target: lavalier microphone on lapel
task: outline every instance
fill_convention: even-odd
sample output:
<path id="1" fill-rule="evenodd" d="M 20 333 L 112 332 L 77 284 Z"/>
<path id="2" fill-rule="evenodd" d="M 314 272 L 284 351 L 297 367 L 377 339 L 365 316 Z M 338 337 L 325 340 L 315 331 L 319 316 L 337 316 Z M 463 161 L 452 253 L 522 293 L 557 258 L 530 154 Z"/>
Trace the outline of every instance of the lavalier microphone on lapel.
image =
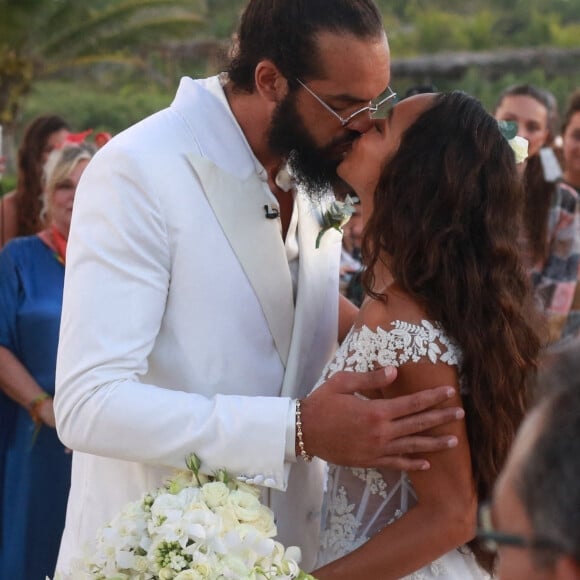
<path id="1" fill-rule="evenodd" d="M 264 205 L 265 215 L 266 219 L 277 219 L 279 216 L 279 212 L 278 208 L 267 206 L 269 205 Z"/>

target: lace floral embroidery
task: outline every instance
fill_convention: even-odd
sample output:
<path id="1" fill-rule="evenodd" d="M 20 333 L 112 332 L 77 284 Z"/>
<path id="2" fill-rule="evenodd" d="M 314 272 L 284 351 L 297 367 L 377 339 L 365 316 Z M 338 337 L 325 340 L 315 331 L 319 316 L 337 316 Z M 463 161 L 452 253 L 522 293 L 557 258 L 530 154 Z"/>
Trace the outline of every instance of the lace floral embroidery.
<path id="1" fill-rule="evenodd" d="M 387 498 L 387 486 L 379 472 L 374 469 L 354 468 L 350 468 L 350 471 L 357 477 L 367 484 L 368 488 L 372 494 L 377 494 L 384 498 Z"/>
<path id="2" fill-rule="evenodd" d="M 440 324 L 422 320 L 420 325 L 398 320 L 391 322 L 393 328 L 389 331 L 379 327 L 374 331 L 366 326 L 357 329 L 353 328 L 337 352 L 333 361 L 328 364 L 316 387 L 338 371 L 348 370 L 359 372 L 366 372 L 381 366 L 400 366 L 409 362 L 416 363 L 426 358 L 435 365 L 437 362 L 460 367 L 460 350 L 444 332 Z"/>

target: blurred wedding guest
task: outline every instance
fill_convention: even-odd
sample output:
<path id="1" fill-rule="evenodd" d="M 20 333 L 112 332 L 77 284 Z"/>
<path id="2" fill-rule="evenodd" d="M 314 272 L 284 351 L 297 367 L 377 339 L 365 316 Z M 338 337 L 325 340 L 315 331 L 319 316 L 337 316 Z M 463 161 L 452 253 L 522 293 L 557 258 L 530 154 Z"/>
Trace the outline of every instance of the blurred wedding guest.
<path id="1" fill-rule="evenodd" d="M 71 456 L 59 440 L 56 432 L 52 398 L 54 391 L 56 356 L 61 311 L 66 249 L 74 197 L 79 179 L 92 155 L 92 149 L 83 144 L 66 146 L 51 153 L 45 167 L 45 193 L 43 199 L 46 227 L 36 235 L 12 239 L 0 253 L 0 390 L 4 395 L 0 403 L 0 422 L 10 426 L 10 432 L 3 426 L 3 436 L 7 437 L 4 453 L 3 480 L 0 485 L 2 543 L 0 547 L 0 579 L 29 580 L 43 579 L 54 571 L 65 515 L 70 480 Z M 8 400 L 13 401 L 11 408 L 5 404 Z"/>
<path id="2" fill-rule="evenodd" d="M 580 193 L 580 89 L 577 89 L 570 98 L 567 108 L 564 115 L 561 132 L 562 140 L 562 152 L 564 168 L 563 175 L 563 181 L 567 184 L 575 188 L 578 193 Z"/>
<path id="3" fill-rule="evenodd" d="M 94 140 L 96 145 L 99 149 L 103 147 L 112 137 L 111 133 L 104 131 L 100 131 L 102 132 L 99 132 L 95 135 Z"/>
<path id="4" fill-rule="evenodd" d="M 528 415 L 521 427 L 502 473 L 496 485 L 491 504 L 485 505 L 480 509 L 480 528 L 478 535 L 484 546 L 499 555 L 497 573 L 499 580 L 580 580 L 580 453 L 580 362 L 577 354 L 580 346 L 576 343 L 560 356 L 539 381 L 540 386 L 545 395 Z"/>
<path id="5" fill-rule="evenodd" d="M 16 189 L 2 197 L 0 201 L 0 248 L 4 246 L 9 240 L 17 236 L 31 235 L 39 232 L 42 228 L 41 212 L 42 182 L 42 168 L 50 152 L 64 143 L 69 133 L 70 128 L 67 122 L 59 116 L 51 115 L 45 115 L 36 118 L 26 128 L 23 139 L 18 151 L 18 171 Z"/>
<path id="6" fill-rule="evenodd" d="M 523 220 L 523 234 L 529 272 L 541 307 L 546 315 L 548 324 L 548 343 L 554 343 L 575 336 L 580 329 L 580 303 L 575 296 L 578 284 L 578 271 L 580 263 L 580 219 L 578 194 L 572 187 L 558 180 L 560 174 L 555 155 L 550 147 L 554 138 L 554 125 L 556 117 L 555 100 L 551 93 L 535 86 L 526 84 L 511 86 L 502 92 L 495 107 L 495 116 L 498 120 L 515 121 L 518 126 L 518 134 L 529 142 L 528 158 L 523 175 L 526 197 Z"/>

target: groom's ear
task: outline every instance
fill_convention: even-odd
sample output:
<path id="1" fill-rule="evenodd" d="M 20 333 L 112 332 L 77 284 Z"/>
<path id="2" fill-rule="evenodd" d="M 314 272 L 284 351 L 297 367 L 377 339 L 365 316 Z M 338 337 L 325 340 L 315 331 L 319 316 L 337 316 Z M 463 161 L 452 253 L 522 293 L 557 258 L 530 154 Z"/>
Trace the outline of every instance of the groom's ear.
<path id="1" fill-rule="evenodd" d="M 266 59 L 259 62 L 255 70 L 255 81 L 256 91 L 266 100 L 272 103 L 277 104 L 283 100 L 288 91 L 288 84 L 287 80 L 277 67 L 271 60 Z"/>

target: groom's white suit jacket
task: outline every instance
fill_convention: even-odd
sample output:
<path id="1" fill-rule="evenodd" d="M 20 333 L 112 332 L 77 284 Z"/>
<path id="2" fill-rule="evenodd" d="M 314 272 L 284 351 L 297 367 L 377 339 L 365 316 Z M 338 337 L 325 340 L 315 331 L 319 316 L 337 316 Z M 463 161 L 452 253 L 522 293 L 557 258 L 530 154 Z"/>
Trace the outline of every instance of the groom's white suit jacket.
<path id="1" fill-rule="evenodd" d="M 280 540 L 304 548 L 304 567 L 310 567 L 318 538 L 322 467 L 287 460 L 294 443 L 292 398 L 306 396 L 336 345 L 340 236 L 333 230 L 324 235 L 319 249 L 314 248 L 321 221 L 321 207 L 298 193 L 293 220 L 298 220 L 299 270 L 296 300 L 278 219 L 265 219 L 264 206 L 275 201 L 260 173 L 260 169 L 227 104 L 217 77 L 200 81 L 183 79 L 173 104 L 116 137 L 94 157 L 84 174 L 76 197 L 68 249 L 55 404 L 58 432 L 64 444 L 75 450 L 68 513 L 57 569 L 67 571 L 71 559 L 81 555 L 84 543 L 125 504 L 161 483 L 195 451 L 208 472 L 221 467 L 268 487 L 267 498 L 276 513 Z"/>

